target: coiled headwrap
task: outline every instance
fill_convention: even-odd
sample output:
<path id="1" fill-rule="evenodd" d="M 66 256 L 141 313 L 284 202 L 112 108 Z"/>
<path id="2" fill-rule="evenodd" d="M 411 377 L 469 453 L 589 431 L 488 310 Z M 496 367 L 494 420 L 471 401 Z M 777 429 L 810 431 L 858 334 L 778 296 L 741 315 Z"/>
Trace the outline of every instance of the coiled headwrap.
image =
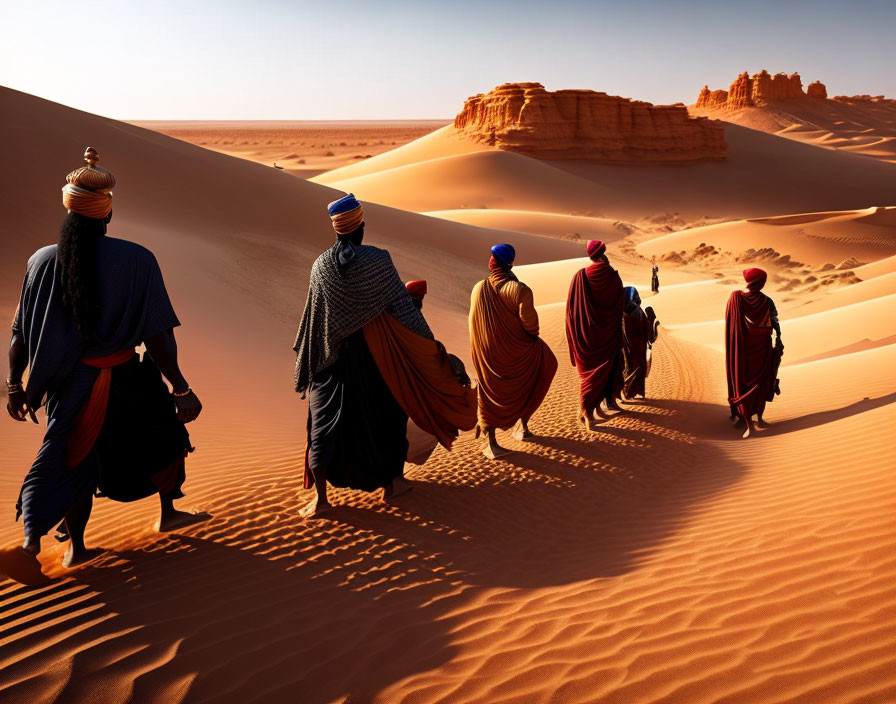
<path id="1" fill-rule="evenodd" d="M 66 178 L 66 185 L 62 187 L 62 203 L 67 210 L 93 219 L 105 219 L 112 210 L 112 189 L 116 182 L 114 176 L 107 171 L 95 165 L 99 158 L 95 149 L 87 146 L 84 153 L 84 160 L 88 164 L 69 173 Z"/>

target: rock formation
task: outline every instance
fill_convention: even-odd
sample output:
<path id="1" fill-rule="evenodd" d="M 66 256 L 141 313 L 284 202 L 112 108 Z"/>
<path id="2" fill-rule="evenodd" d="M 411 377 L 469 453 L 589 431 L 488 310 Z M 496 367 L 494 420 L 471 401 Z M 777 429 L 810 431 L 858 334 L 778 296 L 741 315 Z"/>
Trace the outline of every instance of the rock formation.
<path id="1" fill-rule="evenodd" d="M 584 159 L 612 163 L 681 163 L 704 160 L 725 159 L 726 147 L 723 124 L 704 118 L 691 118 L 683 105 L 659 106 L 588 90 L 564 90 L 548 93 L 540 83 L 509 83 L 497 87 L 488 93 L 470 97 L 454 121 L 455 128 L 470 138 L 504 149 L 523 153 L 540 159 Z"/>
<path id="2" fill-rule="evenodd" d="M 826 86 L 819 81 L 815 81 L 807 86 L 806 94 L 810 97 L 825 99 L 827 96 Z"/>
<path id="3" fill-rule="evenodd" d="M 809 85 L 807 92 L 803 91 L 801 78 L 797 72 L 789 75 L 784 73 L 770 74 L 765 69 L 751 77 L 748 72 L 741 73 L 731 85 L 728 91 L 718 90 L 711 91 L 706 85 L 701 91 L 694 106 L 699 108 L 722 109 L 734 111 L 749 107 L 760 107 L 778 101 L 798 99 L 807 97 L 826 98 L 827 94 L 824 84 L 816 81 Z"/>

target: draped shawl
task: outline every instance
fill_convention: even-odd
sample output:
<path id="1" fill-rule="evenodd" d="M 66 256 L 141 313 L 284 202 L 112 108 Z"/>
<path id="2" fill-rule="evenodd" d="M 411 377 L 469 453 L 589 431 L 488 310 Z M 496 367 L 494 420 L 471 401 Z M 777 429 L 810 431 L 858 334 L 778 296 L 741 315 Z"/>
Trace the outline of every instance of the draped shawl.
<path id="1" fill-rule="evenodd" d="M 586 410 L 593 410 L 602 399 L 608 397 L 616 380 L 622 343 L 623 308 L 624 302 L 622 281 L 617 272 L 605 261 L 600 261 L 576 273 L 571 284 L 568 297 L 566 315 L 566 331 L 571 363 L 576 367 L 581 379 L 581 395 L 583 406 Z"/>
<path id="2" fill-rule="evenodd" d="M 420 311 L 416 308 L 387 251 L 368 245 L 354 245 L 355 256 L 346 264 L 340 266 L 339 257 L 340 248 L 338 243 L 318 257 L 312 268 L 308 293 L 301 323 L 297 333 L 294 349 L 297 353 L 295 372 L 295 385 L 298 392 L 304 395 L 314 374 L 333 363 L 338 355 L 340 342 L 369 323 L 386 309 L 400 323 L 412 331 L 431 339 L 432 334 Z"/>

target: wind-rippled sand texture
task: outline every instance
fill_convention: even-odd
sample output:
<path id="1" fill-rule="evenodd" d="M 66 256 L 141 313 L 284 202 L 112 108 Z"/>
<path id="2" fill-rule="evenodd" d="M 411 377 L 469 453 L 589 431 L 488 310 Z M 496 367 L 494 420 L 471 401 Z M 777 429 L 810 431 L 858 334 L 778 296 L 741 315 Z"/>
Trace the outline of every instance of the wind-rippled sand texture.
<path id="1" fill-rule="evenodd" d="M 408 474 L 415 490 L 390 505 L 362 492 L 333 491 L 337 510 L 326 520 L 302 522 L 297 511 L 312 495 L 300 489 L 306 406 L 291 392 L 291 348 L 311 260 L 332 240 L 324 206 L 337 192 L 278 172 L 9 91 L 1 93 L 4 119 L 24 137 L 9 145 L 11 157 L 30 167 L 0 177 L 4 192 L 21 194 L 21 208 L 3 214 L 7 231 L 24 233 L 4 246 L 1 315 L 11 317 L 25 255 L 56 238 L 59 182 L 76 163 L 86 131 L 100 137 L 106 164 L 118 179 L 113 231 L 146 244 L 157 253 L 184 327 L 178 330 L 185 372 L 206 403 L 205 415 L 191 428 L 198 451 L 190 458 L 184 505 L 208 509 L 215 517 L 176 536 L 153 533 L 156 504 L 97 501 L 87 541 L 108 551 L 94 563 L 69 572 L 58 566 L 63 548 L 46 539 L 42 559 L 54 582 L 35 589 L 0 580 L 0 699 L 4 702 L 373 702 L 381 704 L 447 702 L 697 702 L 779 703 L 893 702 L 896 609 L 894 427 L 896 404 L 896 321 L 888 314 L 896 257 L 883 255 L 877 234 L 858 246 L 857 284 L 783 290 L 785 269 L 773 269 L 767 291 L 779 303 L 786 347 L 780 395 L 765 413 L 770 425 L 745 442 L 728 421 L 721 332 L 725 301 L 744 265 L 730 257 L 661 265 L 661 293 L 649 296 L 649 247 L 661 230 L 624 233 L 609 246 L 611 260 L 656 310 L 663 325 L 644 399 L 589 432 L 575 422 L 579 381 L 566 349 L 562 317 L 569 278 L 583 264 L 581 243 L 480 227 L 484 218 L 455 222 L 369 205 L 370 242 L 388 245 L 403 277 L 431 280 L 424 313 L 447 347 L 468 359 L 465 316 L 471 285 L 484 275 L 489 243 L 512 240 L 521 258 L 517 273 L 535 292 L 545 336 L 561 363 L 553 388 L 530 425 L 538 437 L 527 444 L 499 435 L 514 454 L 488 462 L 470 433 Z M 22 538 L 11 507 L 44 428 L 0 424 L 5 463 L 0 478 L 0 543 L 10 545 Z M 871 211 L 809 218 L 828 237 L 853 231 Z M 810 249 L 795 223 L 745 223 L 749 229 Z M 729 221 L 770 216 L 744 203 L 726 212 Z M 848 154 L 873 170 L 891 166 Z M 721 228 L 711 235 L 738 238 Z"/>

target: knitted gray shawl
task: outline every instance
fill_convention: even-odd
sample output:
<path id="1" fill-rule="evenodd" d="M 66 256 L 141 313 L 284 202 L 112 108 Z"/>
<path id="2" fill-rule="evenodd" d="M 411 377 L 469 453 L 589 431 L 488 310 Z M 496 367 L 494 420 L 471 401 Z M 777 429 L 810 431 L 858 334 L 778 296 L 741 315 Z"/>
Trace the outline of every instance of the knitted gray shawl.
<path id="1" fill-rule="evenodd" d="M 356 245 L 354 255 L 348 263 L 340 265 L 338 244 L 319 256 L 312 267 L 308 294 L 294 349 L 297 353 L 295 372 L 295 388 L 304 396 L 314 374 L 335 362 L 338 356 L 340 343 L 353 333 L 361 329 L 385 310 L 412 331 L 432 340 L 433 336 L 421 313 L 414 305 L 392 262 L 388 251 L 365 245 Z"/>

